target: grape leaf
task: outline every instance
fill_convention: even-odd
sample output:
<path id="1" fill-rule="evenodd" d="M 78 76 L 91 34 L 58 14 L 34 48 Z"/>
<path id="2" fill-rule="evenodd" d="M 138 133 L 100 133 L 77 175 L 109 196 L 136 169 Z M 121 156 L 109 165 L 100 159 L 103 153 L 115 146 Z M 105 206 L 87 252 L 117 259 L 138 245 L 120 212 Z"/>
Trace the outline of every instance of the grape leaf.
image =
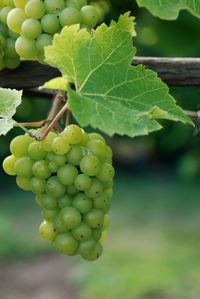
<path id="1" fill-rule="evenodd" d="M 47 82 L 41 87 L 39 88 L 42 89 L 58 90 L 62 90 L 65 91 L 67 87 L 68 82 L 66 78 L 62 77 L 58 77 L 53 79 L 52 79 Z"/>
<path id="2" fill-rule="evenodd" d="M 6 135 L 13 127 L 16 122 L 12 119 L 0 119 L 0 135 Z"/>
<path id="3" fill-rule="evenodd" d="M 14 123 L 16 123 L 12 118 L 13 116 L 16 112 L 16 108 L 21 104 L 22 100 L 22 91 L 13 90 L 9 89 L 0 88 L 0 135 L 6 135 L 6 134 L 9 130 L 13 128 Z"/>
<path id="4" fill-rule="evenodd" d="M 178 17 L 180 10 L 186 9 L 187 10 L 194 15 L 199 18 L 200 18 L 200 1 L 198 0 L 148 0 L 136 0 L 139 6 L 141 7 L 145 7 L 155 16 L 157 16 L 163 19 L 172 20 L 176 19 Z"/>
<path id="5" fill-rule="evenodd" d="M 180 107 L 175 104 L 175 100 L 169 95 L 168 88 L 157 76 L 152 70 L 146 70 L 143 66 L 131 67 L 131 62 L 136 50 L 132 45 L 132 41 L 133 19 L 127 13 L 119 18 L 117 23 L 112 21 L 109 27 L 103 24 L 97 28 L 95 32 L 89 33 L 84 29 L 79 31 L 79 25 L 74 25 L 63 29 L 61 33 L 54 36 L 53 45 L 45 48 L 45 54 L 47 63 L 58 68 L 68 81 L 74 84 L 75 90 L 69 84 L 68 89 L 68 104 L 78 122 L 83 126 L 90 125 L 101 130 L 109 135 L 118 134 L 131 136 L 144 135 L 161 128 L 158 119 L 167 119 L 192 124 L 191 120 L 184 114 Z"/>
<path id="6" fill-rule="evenodd" d="M 10 89 L 0 88 L 0 117 L 3 118 L 12 118 L 12 117 L 16 112 L 16 108 L 21 104 L 22 100 L 22 91 L 18 91 L 13 89 Z"/>

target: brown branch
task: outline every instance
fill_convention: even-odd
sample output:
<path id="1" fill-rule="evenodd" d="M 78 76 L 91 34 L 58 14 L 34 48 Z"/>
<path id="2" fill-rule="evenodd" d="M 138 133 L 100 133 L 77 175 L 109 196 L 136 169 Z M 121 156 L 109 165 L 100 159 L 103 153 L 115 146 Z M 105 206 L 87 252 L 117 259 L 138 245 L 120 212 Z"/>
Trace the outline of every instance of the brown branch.
<path id="1" fill-rule="evenodd" d="M 131 65 L 136 65 L 143 64 L 148 68 L 153 70 L 157 72 L 160 78 L 169 85 L 176 86 L 200 86 L 200 58 L 177 58 L 155 57 L 134 57 Z M 56 69 L 46 65 L 42 65 L 36 62 L 24 62 L 15 70 L 8 70 L 6 69 L 0 72 L 0 87 L 6 87 L 27 90 L 41 86 L 47 81 L 58 76 L 61 76 L 60 72 Z"/>

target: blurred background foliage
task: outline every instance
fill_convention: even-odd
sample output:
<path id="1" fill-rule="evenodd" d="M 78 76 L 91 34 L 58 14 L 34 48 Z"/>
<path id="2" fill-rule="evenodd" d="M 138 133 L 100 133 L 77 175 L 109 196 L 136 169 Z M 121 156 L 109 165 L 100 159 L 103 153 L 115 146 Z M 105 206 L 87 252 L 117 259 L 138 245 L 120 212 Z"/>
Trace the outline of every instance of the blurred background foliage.
<path id="1" fill-rule="evenodd" d="M 165 121 L 163 125 L 164 129 L 149 136 L 132 139 L 118 136 L 108 140 L 113 149 L 115 167 L 117 172 L 111 217 L 111 225 L 103 256 L 100 260 L 91 264 L 82 261 L 78 258 L 63 258 L 63 262 L 66 266 L 67 276 L 70 283 L 74 287 L 76 296 L 67 298 L 94 299 L 118 299 L 122 298 L 131 299 L 194 299 L 199 297 L 200 289 L 200 209 L 199 194 L 200 160 L 199 155 L 200 139 L 192 127 Z M 5 270 L 1 266 L 11 267 L 10 262 L 23 261 L 32 267 L 31 261 L 39 256 L 48 257 L 48 263 L 51 263 L 52 250 L 38 235 L 37 228 L 41 220 L 40 212 L 34 202 L 32 194 L 25 193 L 17 189 L 13 178 L 8 178 L 1 170 L 0 222 L 0 277 Z M 134 44 L 137 48 L 137 55 L 143 56 L 192 57 L 198 57 L 200 52 L 200 20 L 186 12 L 182 11 L 177 21 L 164 21 L 154 17 L 146 9 L 139 9 L 133 0 L 112 0 L 112 10 L 106 21 L 117 18 L 120 13 L 130 10 L 136 18 L 137 36 L 134 40 Z M 50 101 L 46 99 L 24 97 L 23 103 L 17 111 L 16 119 L 23 121 L 35 121 L 44 119 L 50 106 Z M 182 108 L 196 111 L 200 108 L 199 103 L 199 88 L 186 88 L 170 87 L 170 91 Z M 10 140 L 21 131 L 15 129 L 5 137 L 0 137 L 1 159 L 8 154 Z M 2 299 L 14 298 L 7 294 L 5 280 Z M 31 293 L 24 293 L 26 299 L 35 298 Z M 24 298 L 20 292 L 15 298 Z M 46 299 L 50 297 L 44 295 L 38 298 Z M 48 279 L 45 287 L 50 288 Z"/>

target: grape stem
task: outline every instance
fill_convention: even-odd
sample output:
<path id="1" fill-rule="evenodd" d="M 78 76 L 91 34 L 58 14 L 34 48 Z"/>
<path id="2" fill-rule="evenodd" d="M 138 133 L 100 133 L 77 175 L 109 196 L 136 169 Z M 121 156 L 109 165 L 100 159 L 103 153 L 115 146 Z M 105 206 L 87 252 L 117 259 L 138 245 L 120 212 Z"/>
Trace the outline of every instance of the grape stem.
<path id="1" fill-rule="evenodd" d="M 46 120 L 41 120 L 43 121 L 33 122 L 28 122 L 16 123 L 15 127 L 16 126 L 17 126 L 20 127 L 18 126 L 29 127 L 40 127 L 44 125 L 45 121 Z"/>
<path id="2" fill-rule="evenodd" d="M 53 128 L 57 125 L 57 123 L 59 120 L 61 118 L 68 108 L 68 104 L 66 103 L 60 110 L 57 114 L 45 129 L 46 130 L 43 130 L 39 136 L 37 135 L 33 136 L 38 140 L 43 140 L 48 134 L 51 130 Z"/>
<path id="3" fill-rule="evenodd" d="M 65 123 L 66 127 L 70 124 L 70 120 L 71 112 L 68 108 L 66 114 L 66 125 Z"/>

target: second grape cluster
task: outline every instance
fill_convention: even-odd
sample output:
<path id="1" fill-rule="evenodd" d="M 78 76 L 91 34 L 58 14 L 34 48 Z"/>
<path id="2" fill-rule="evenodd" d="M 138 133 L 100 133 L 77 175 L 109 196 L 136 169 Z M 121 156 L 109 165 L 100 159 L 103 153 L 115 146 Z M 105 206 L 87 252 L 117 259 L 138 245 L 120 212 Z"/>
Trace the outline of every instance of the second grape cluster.
<path id="1" fill-rule="evenodd" d="M 7 49 L 5 48 L 4 56 L 9 57 L 8 51 L 16 52 L 14 58 L 19 58 L 26 60 L 37 60 L 42 63 L 44 63 L 44 47 L 50 45 L 52 42 L 53 35 L 60 32 L 63 27 L 75 24 L 79 24 L 83 27 L 85 27 L 89 30 L 93 28 L 104 19 L 105 14 L 107 13 L 108 7 L 107 2 L 103 0 L 97 3 L 85 0 L 6 0 L 0 0 L 0 33 L 5 39 L 5 35 L 2 31 L 7 26 L 9 30 L 13 33 L 16 40 L 13 45 L 8 41 Z M 0 68 L 9 67 L 9 64 L 5 61 L 1 63 Z M 14 60 L 12 65 L 10 62 L 10 68 L 14 68 Z M 1 47 L 1 38 L 0 40 L 0 49 Z"/>
<path id="2" fill-rule="evenodd" d="M 62 254 L 71 255 L 80 254 L 85 260 L 95 260 L 102 254 L 102 243 L 108 223 L 108 214 L 111 204 L 110 199 L 112 195 L 112 191 L 114 171 L 112 164 L 112 152 L 102 136 L 96 133 L 87 134 L 84 130 L 75 125 L 70 125 L 59 135 L 54 132 L 50 132 L 48 136 L 42 141 L 37 141 L 33 138 L 27 135 L 20 135 L 13 139 L 10 145 L 10 150 L 12 154 L 5 159 L 3 163 L 3 167 L 6 173 L 10 175 L 17 175 L 16 180 L 17 184 L 21 189 L 34 192 L 36 195 L 36 201 L 41 208 L 44 219 L 39 229 L 41 236 L 45 239 L 50 241 L 55 249 Z"/>

